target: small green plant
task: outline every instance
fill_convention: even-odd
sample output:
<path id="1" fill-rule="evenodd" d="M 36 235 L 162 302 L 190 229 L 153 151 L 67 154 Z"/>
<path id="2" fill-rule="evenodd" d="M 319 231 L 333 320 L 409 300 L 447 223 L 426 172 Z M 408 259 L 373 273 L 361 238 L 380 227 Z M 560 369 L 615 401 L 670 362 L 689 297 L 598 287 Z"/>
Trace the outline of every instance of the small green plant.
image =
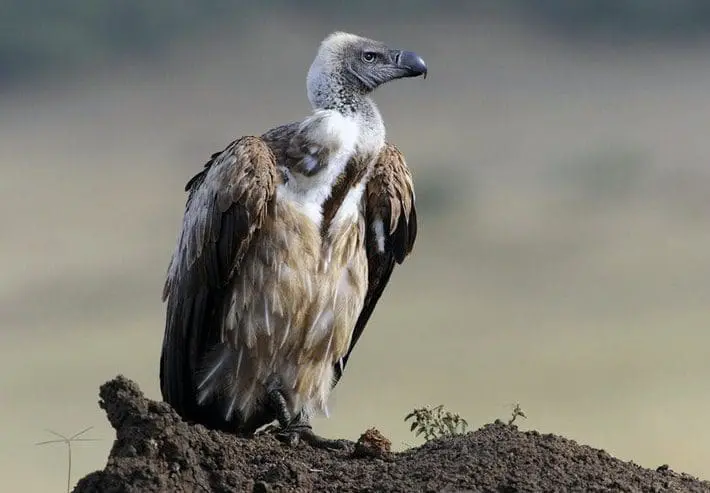
<path id="1" fill-rule="evenodd" d="M 515 420 L 519 417 L 523 418 L 527 418 L 526 414 L 523 411 L 519 403 L 516 403 L 513 407 L 512 413 L 510 418 L 507 423 L 509 426 L 514 424 Z"/>
<path id="2" fill-rule="evenodd" d="M 34 444 L 40 446 L 57 443 L 62 443 L 66 445 L 68 457 L 67 476 L 67 493 L 71 491 L 72 456 L 72 443 L 75 442 L 99 441 L 101 439 L 89 438 L 81 438 L 82 435 L 92 429 L 94 427 L 89 427 L 69 437 L 67 437 L 52 430 L 47 429 L 46 431 L 57 437 L 57 439 L 49 440 Z"/>
<path id="3" fill-rule="evenodd" d="M 467 421 L 459 415 L 444 409 L 444 405 L 440 405 L 433 408 L 424 407 L 412 410 L 404 419 L 405 422 L 412 420 L 410 431 L 415 432 L 415 436 L 423 435 L 426 441 L 449 435 L 462 434 L 466 432 L 468 425 Z"/>

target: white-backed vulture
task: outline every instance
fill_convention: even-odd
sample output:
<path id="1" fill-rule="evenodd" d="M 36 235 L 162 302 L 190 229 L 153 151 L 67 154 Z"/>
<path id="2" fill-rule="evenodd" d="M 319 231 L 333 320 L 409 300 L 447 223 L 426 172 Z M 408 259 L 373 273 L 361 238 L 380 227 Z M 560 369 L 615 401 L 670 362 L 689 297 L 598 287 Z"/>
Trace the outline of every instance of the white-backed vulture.
<path id="1" fill-rule="evenodd" d="M 402 263 L 413 247 L 417 229 L 412 178 L 401 151 L 386 141 L 383 120 L 371 96 L 376 87 L 396 79 L 427 74 L 425 62 L 413 52 L 388 48 L 384 43 L 338 31 L 323 40 L 307 75 L 307 94 L 314 111 L 303 120 L 271 129 L 261 135 L 241 137 L 213 156 L 186 185 L 188 196 L 180 235 L 169 266 L 163 296 L 168 305 L 160 368 L 161 395 L 183 418 L 213 428 L 248 434 L 277 419 L 279 423 L 278 437 L 293 442 L 302 439 L 316 446 L 338 446 L 339 441 L 315 436 L 309 423 L 313 413 L 327 412 L 327 400 L 384 289 L 396 263 Z"/>

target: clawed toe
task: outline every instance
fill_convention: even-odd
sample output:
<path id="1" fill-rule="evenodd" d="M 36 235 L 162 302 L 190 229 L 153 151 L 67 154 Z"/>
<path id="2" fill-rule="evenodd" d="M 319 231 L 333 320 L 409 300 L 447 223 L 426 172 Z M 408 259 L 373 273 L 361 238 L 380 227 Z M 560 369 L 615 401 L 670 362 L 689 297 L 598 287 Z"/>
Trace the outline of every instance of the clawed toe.
<path id="1" fill-rule="evenodd" d="M 302 441 L 315 448 L 329 449 L 334 450 L 340 450 L 347 449 L 350 443 L 346 440 L 325 438 L 318 435 L 313 432 L 310 426 L 293 425 L 286 428 L 276 434 L 277 438 L 283 442 L 291 446 L 296 446 Z"/>
<path id="2" fill-rule="evenodd" d="M 263 426 L 258 429 L 254 432 L 254 436 L 266 435 L 273 434 L 277 434 L 280 429 L 278 424 L 274 423 L 270 423 Z"/>

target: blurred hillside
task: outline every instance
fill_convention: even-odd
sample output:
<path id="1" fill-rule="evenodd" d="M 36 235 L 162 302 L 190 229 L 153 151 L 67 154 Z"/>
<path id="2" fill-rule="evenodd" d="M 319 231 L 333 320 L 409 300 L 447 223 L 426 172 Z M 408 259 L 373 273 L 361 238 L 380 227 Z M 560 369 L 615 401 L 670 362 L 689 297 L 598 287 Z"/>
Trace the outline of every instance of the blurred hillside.
<path id="1" fill-rule="evenodd" d="M 358 32 L 422 54 L 430 68 L 429 77 L 383 87 L 376 95 L 391 140 L 404 151 L 415 178 L 421 228 L 414 254 L 395 274 L 332 399 L 331 418 L 317 420 L 319 433 L 353 437 L 375 425 L 400 449 L 415 441 L 402 419 L 414 406 L 443 404 L 466 417 L 473 426 L 510 415 L 510 404 L 520 402 L 528 417 L 520 426 L 561 434 L 653 468 L 666 462 L 674 469 L 710 478 L 710 359 L 707 355 L 710 338 L 710 138 L 710 39 L 704 36 L 702 3 L 676 0 L 545 2 L 499 2 L 447 3 L 434 2 L 340 3 L 316 12 L 312 5 L 241 11 L 234 2 L 158 1 L 35 2 L 4 2 L 0 22 L 5 56 L 0 76 L 6 82 L 0 100 L 0 420 L 0 491 L 61 491 L 66 471 L 64 450 L 32 445 L 47 438 L 45 427 L 67 434 L 95 425 L 89 436 L 103 439 L 75 447 L 74 477 L 103 466 L 114 435 L 96 404 L 98 385 L 120 372 L 137 381 L 149 397 L 158 399 L 157 371 L 165 308 L 159 297 L 185 204 L 184 184 L 208 158 L 238 136 L 255 133 L 308 114 L 304 77 L 320 39 L 335 28 Z"/>
<path id="2" fill-rule="evenodd" d="M 664 39 L 683 40 L 710 33 L 710 3 L 704 0 L 539 0 L 532 2 L 524 0 L 443 0 L 436 2 L 420 0 L 363 0 L 356 2 L 333 2 L 326 0 L 272 0 L 261 2 L 241 0 L 155 0 L 148 2 L 140 0 L 64 0 L 60 2 L 41 0 L 1 0 L 0 9 L 0 89 L 28 81 L 30 77 L 45 76 L 116 58 L 138 56 L 146 58 L 158 56 L 177 42 L 219 29 L 227 29 L 237 33 L 249 27 L 255 15 L 268 16 L 272 12 L 289 12 L 325 22 L 344 15 L 351 19 L 365 20 L 374 25 L 401 23 L 424 17 L 438 20 L 455 19 L 463 15 L 472 19 L 471 28 L 476 28 L 476 16 L 493 14 L 517 18 L 521 22 L 533 23 L 548 34 L 555 34 L 575 42 L 594 40 L 632 42 Z"/>

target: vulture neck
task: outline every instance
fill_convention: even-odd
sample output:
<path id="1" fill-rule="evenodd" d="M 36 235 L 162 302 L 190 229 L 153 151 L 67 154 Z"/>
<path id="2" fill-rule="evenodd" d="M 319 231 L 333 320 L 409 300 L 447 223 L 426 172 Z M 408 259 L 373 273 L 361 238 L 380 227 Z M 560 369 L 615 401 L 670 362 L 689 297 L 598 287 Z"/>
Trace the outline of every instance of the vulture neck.
<path id="1" fill-rule="evenodd" d="M 336 111 L 346 117 L 357 121 L 360 127 L 372 136 L 380 134 L 384 141 L 384 124 L 380 113 L 376 105 L 369 95 L 354 87 L 347 81 L 335 74 L 321 74 L 314 76 L 309 73 L 308 88 L 308 98 L 314 110 L 329 110 Z"/>

